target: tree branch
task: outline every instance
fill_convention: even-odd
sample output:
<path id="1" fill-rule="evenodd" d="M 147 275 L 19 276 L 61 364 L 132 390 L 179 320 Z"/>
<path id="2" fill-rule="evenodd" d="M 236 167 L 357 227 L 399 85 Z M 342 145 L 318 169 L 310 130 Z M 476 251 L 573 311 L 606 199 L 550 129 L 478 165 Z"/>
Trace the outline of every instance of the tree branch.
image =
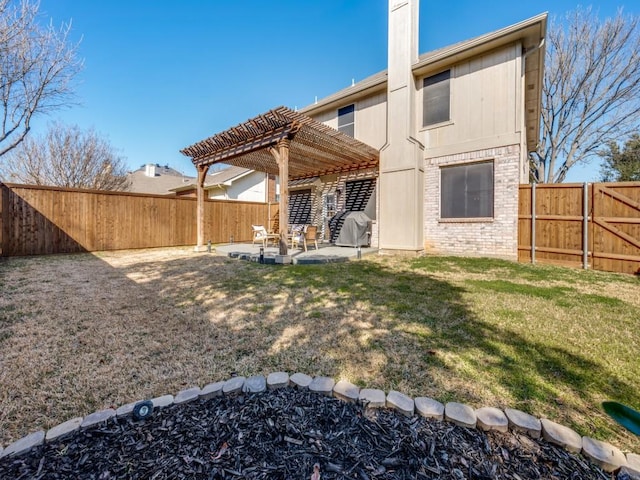
<path id="1" fill-rule="evenodd" d="M 638 31 L 639 17 L 624 16 L 619 12 L 616 17 L 602 22 L 589 10 L 579 9 L 566 16 L 564 28 L 554 21 L 548 31 L 545 75 L 543 85 L 542 105 L 541 140 L 534 155 L 530 155 L 532 170 L 545 171 L 546 176 L 537 175 L 537 181 L 562 182 L 571 168 L 577 163 L 590 161 L 604 145 L 636 130 L 639 124 L 637 119 L 640 111 L 640 35 Z"/>

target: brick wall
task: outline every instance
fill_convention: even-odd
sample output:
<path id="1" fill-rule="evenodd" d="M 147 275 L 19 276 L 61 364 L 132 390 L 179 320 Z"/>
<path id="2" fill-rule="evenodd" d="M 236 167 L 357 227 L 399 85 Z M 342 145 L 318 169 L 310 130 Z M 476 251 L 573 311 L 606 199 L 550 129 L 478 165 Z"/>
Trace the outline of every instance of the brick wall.
<path id="1" fill-rule="evenodd" d="M 520 163 L 520 147 L 516 145 L 425 159 L 425 184 L 424 233 L 425 251 L 431 253 L 477 256 L 490 256 L 517 260 L 518 198 Z M 459 164 L 485 161 L 494 160 L 494 219 L 479 221 L 471 219 L 440 220 L 440 167 Z"/>

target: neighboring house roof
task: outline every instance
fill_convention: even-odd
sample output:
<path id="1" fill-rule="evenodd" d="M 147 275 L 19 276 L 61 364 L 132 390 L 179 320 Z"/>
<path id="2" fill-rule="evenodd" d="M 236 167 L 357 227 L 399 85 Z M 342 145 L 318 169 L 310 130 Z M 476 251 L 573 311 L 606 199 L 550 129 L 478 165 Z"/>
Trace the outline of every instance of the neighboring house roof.
<path id="1" fill-rule="evenodd" d="M 223 169 L 216 171 L 211 174 L 206 176 L 204 187 L 205 189 L 209 189 L 224 186 L 230 186 L 235 181 L 255 171 L 253 170 L 235 166 L 230 166 Z M 196 189 L 196 178 L 190 178 L 189 183 L 181 185 L 171 189 L 171 192 L 181 192 Z"/>
<path id="2" fill-rule="evenodd" d="M 231 185 L 232 182 L 241 178 L 253 172 L 253 170 L 236 166 L 231 166 L 207 176 L 205 183 L 205 188 L 209 187 L 227 185 Z"/>
<path id="3" fill-rule="evenodd" d="M 417 62 L 412 68 L 415 77 L 434 73 L 447 67 L 485 53 L 518 40 L 523 42 L 523 54 L 526 62 L 525 75 L 526 86 L 525 91 L 527 135 L 529 149 L 534 151 L 538 138 L 544 64 L 544 42 L 548 14 L 544 13 L 510 26 L 420 55 Z M 355 101 L 376 92 L 386 90 L 387 71 L 385 70 L 326 97 L 313 104 L 299 110 L 303 114 L 311 115 L 344 105 L 345 101 Z"/>
<path id="4" fill-rule="evenodd" d="M 186 183 L 194 181 L 194 177 L 187 176 L 176 170 L 168 166 L 152 165 L 153 169 L 149 170 L 149 166 L 145 165 L 139 169 L 129 173 L 127 176 L 130 182 L 130 187 L 129 191 L 135 193 L 142 193 L 166 195 L 172 193 L 171 189 L 178 187 Z"/>
<path id="5" fill-rule="evenodd" d="M 241 167 L 231 166 L 208 176 L 204 186 L 205 190 L 222 186 L 229 186 L 234 182 L 255 171 Z M 289 181 L 289 187 L 306 187 L 316 185 L 319 180 L 319 177 L 313 177 L 309 178 L 299 179 Z M 182 192 L 196 189 L 195 178 L 194 182 L 171 189 L 172 192 Z"/>

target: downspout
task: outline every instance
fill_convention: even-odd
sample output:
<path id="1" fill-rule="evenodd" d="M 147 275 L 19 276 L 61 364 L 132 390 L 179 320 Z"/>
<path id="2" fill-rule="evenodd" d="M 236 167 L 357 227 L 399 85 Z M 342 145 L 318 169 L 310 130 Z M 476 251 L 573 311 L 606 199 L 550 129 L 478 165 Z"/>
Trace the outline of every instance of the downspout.
<path id="1" fill-rule="evenodd" d="M 527 150 L 527 141 L 526 137 L 527 133 L 526 124 L 526 103 L 525 99 L 526 85 L 525 79 L 526 69 L 526 62 L 527 58 L 544 47 L 545 45 L 545 37 L 542 37 L 537 46 L 525 51 L 522 55 L 522 78 L 523 86 L 522 84 L 523 91 L 522 98 L 523 102 L 522 109 L 522 148 L 525 153 L 526 157 L 521 174 L 521 183 L 529 183 L 530 173 L 530 162 L 529 153 Z M 542 72 L 540 79 L 540 92 L 542 89 L 542 84 L 544 80 L 543 78 L 544 72 Z M 538 104 L 541 104 L 541 92 L 538 100 Z M 538 136 L 540 126 L 538 122 Z"/>
<path id="2" fill-rule="evenodd" d="M 522 62 L 521 66 L 522 70 L 521 74 L 522 78 L 522 110 L 521 119 L 522 123 L 521 132 L 521 148 L 524 153 L 525 158 L 522 167 L 520 183 L 529 183 L 530 173 L 530 162 L 531 162 L 527 148 L 526 109 L 526 102 L 525 98 L 526 94 L 526 84 L 525 80 L 526 70 L 526 64 L 527 58 L 544 47 L 546 38 L 542 37 L 538 45 L 522 53 Z M 539 134 L 539 123 L 538 125 L 538 136 Z"/>
<path id="3" fill-rule="evenodd" d="M 545 44 L 545 38 L 543 37 L 537 46 L 525 51 L 523 55 L 523 57 L 525 61 L 528 56 L 542 48 Z"/>

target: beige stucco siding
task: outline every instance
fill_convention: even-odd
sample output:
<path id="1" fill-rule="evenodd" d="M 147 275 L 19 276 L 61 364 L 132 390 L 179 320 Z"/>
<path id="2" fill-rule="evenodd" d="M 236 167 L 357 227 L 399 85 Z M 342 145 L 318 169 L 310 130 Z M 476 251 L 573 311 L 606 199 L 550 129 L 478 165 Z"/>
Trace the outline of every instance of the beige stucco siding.
<path id="1" fill-rule="evenodd" d="M 356 112 L 355 137 L 359 140 L 375 148 L 380 149 L 386 142 L 386 91 L 382 93 L 365 98 L 356 103 Z"/>
<path id="2" fill-rule="evenodd" d="M 417 89 L 415 115 L 416 137 L 425 147 L 425 157 L 440 156 L 510 144 L 521 144 L 523 137 L 523 105 L 522 101 L 523 77 L 520 43 L 516 43 L 450 67 L 452 73 L 451 84 L 451 121 L 431 127 L 422 127 L 423 109 L 422 87 L 425 76 L 416 78 Z M 340 107 L 355 103 L 355 137 L 379 150 L 387 141 L 386 121 L 387 109 L 387 94 L 383 91 L 352 101 L 347 100 L 337 107 L 309 114 L 315 119 L 337 129 L 338 125 L 337 112 Z M 434 74 L 442 70 L 430 72 Z"/>
<path id="3" fill-rule="evenodd" d="M 311 113 L 310 116 L 315 120 L 335 129 L 339 128 L 338 127 L 337 114 L 337 109 L 330 109 L 332 110 L 327 110 L 316 113 Z M 348 105 L 350 103 L 346 103 L 342 106 Z"/>
<path id="4" fill-rule="evenodd" d="M 311 117 L 335 129 L 338 129 L 338 120 L 337 116 L 338 108 L 354 103 L 355 107 L 355 138 L 375 148 L 380 149 L 386 142 L 386 92 L 382 91 L 365 97 L 352 102 L 347 101 L 339 107 L 317 113 L 312 113 Z"/>
<path id="5" fill-rule="evenodd" d="M 522 91 L 521 48 L 519 43 L 506 47 L 455 65 L 451 69 L 451 84 L 450 121 L 431 127 L 420 127 L 418 138 L 425 146 L 426 157 L 448 155 L 470 150 L 508 144 L 521 143 L 522 117 L 522 104 L 518 101 Z M 423 113 L 422 88 L 424 77 L 417 78 L 417 87 L 421 89 L 416 110 L 417 124 L 421 126 Z"/>

